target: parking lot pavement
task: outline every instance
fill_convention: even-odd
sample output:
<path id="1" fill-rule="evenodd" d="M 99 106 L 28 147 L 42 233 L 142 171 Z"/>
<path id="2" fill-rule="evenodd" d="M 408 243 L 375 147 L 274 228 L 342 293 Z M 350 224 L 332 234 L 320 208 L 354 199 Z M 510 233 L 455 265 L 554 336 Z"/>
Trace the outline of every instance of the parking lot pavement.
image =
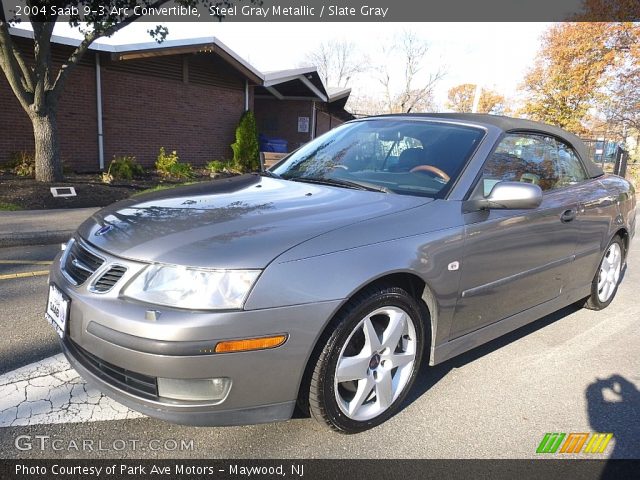
<path id="1" fill-rule="evenodd" d="M 637 286 L 640 282 L 640 242 L 633 242 L 623 283 L 612 305 L 601 313 L 569 307 L 442 365 L 423 369 L 403 411 L 382 426 L 362 434 L 345 436 L 327 431 L 306 417 L 282 423 L 241 427 L 199 428 L 173 425 L 144 417 L 119 405 L 84 384 L 59 354 L 56 336 L 42 317 L 46 292 L 46 276 L 22 276 L 0 281 L 0 457 L 171 458 L 201 457 L 228 458 L 531 458 L 546 432 L 613 432 L 614 438 L 601 457 L 640 458 L 640 370 Z M 0 250 L 0 275 L 34 272 L 47 267 L 37 263 L 8 263 L 14 261 L 50 262 L 59 246 L 9 248 Z M 36 435 L 58 440 L 55 449 L 50 441 L 35 442 Z"/>
<path id="2" fill-rule="evenodd" d="M 48 270 L 48 264 L 42 264 L 38 262 L 50 262 L 60 249 L 59 245 L 16 247 L 0 249 L 0 282 L 0 374 L 10 371 L 59 352 L 55 333 L 43 319 L 43 311 L 46 299 L 47 275 L 41 275 L 10 278 L 16 274 L 26 274 Z"/>
<path id="3" fill-rule="evenodd" d="M 34 245 L 67 241 L 72 234 L 81 223 L 99 209 L 94 207 L 87 208 L 42 210 L 0 211 L 0 247 L 10 247 L 26 245 Z"/>

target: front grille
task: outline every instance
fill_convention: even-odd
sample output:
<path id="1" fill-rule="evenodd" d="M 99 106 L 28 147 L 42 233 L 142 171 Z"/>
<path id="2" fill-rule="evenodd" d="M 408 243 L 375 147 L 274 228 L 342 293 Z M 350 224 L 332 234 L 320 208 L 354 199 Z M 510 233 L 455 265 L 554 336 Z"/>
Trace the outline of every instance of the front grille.
<path id="1" fill-rule="evenodd" d="M 78 285 L 83 284 L 105 261 L 91 252 L 78 242 L 74 240 L 66 257 L 64 266 L 64 270 L 71 279 Z"/>
<path id="2" fill-rule="evenodd" d="M 95 292 L 103 293 L 107 292 L 112 289 L 115 284 L 119 281 L 128 269 L 125 267 L 116 265 L 112 267 L 106 272 L 99 277 L 99 278 L 94 284 L 92 288 Z"/>
<path id="3" fill-rule="evenodd" d="M 157 378 L 134 372 L 125 369 L 106 362 L 85 350 L 68 337 L 65 340 L 70 348 L 74 351 L 76 357 L 83 365 L 96 373 L 106 381 L 116 387 L 131 394 L 141 397 L 154 400 L 158 400 L 157 382 Z"/>

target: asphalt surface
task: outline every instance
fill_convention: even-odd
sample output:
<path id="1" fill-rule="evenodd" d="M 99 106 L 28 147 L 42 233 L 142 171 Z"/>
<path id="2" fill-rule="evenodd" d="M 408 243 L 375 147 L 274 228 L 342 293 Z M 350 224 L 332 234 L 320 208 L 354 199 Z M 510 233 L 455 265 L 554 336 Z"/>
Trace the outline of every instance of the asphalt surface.
<path id="1" fill-rule="evenodd" d="M 0 248 L 29 245 L 52 244 L 67 241 L 80 224 L 99 209 L 94 207 L 87 208 L 63 209 L 46 210 L 8 211 L 0 211 Z"/>
<path id="2" fill-rule="evenodd" d="M 174 425 L 147 418 L 108 420 L 93 407 L 88 415 L 69 416 L 69 406 L 64 406 L 53 424 L 47 414 L 34 424 L 0 428 L 0 458 L 204 458 L 531 458 L 546 432 L 612 432 L 615 438 L 601 457 L 640 458 L 640 332 L 638 325 L 640 306 L 636 296 L 640 278 L 640 241 L 633 242 L 623 282 L 610 308 L 600 312 L 569 307 L 437 367 L 424 367 L 409 399 L 400 413 L 380 427 L 358 435 L 346 436 L 330 432 L 306 417 L 281 423 L 241 427 L 201 428 Z M 0 383 L 35 362 L 59 353 L 56 336 L 43 318 L 47 276 L 0 279 Z M 50 261 L 60 246 L 49 246 L 0 249 L 0 276 L 41 271 L 47 267 L 40 264 L 11 264 L 6 261 Z M 73 405 L 82 413 L 83 402 L 96 404 L 96 393 L 86 392 Z M 8 387 L 0 387 L 0 405 L 7 406 L 11 400 Z M 33 447 L 21 450 L 16 447 L 17 437 L 26 435 Z M 37 435 L 61 440 L 55 450 L 47 439 L 43 445 L 34 440 Z M 36 380 L 45 382 L 55 378 L 40 367 Z M 73 446 L 86 441 L 94 442 L 89 450 Z M 118 410 L 113 419 L 130 415 Z M 21 421 L 28 423 L 35 418 L 32 413 Z"/>

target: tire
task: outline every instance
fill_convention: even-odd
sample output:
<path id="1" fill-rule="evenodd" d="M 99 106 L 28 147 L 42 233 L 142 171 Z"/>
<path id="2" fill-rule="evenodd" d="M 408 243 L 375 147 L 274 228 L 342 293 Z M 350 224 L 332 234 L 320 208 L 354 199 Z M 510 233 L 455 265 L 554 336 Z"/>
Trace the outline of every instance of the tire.
<path id="1" fill-rule="evenodd" d="M 358 433 L 379 425 L 397 413 L 414 382 L 420 366 L 425 343 L 425 333 L 424 322 L 428 315 L 425 307 L 402 288 L 387 286 L 367 289 L 349 301 L 334 319 L 319 343 L 321 350 L 313 367 L 309 385 L 308 404 L 310 413 L 316 420 L 334 430 L 346 434 Z"/>
<path id="2" fill-rule="evenodd" d="M 625 250 L 623 241 L 619 236 L 615 236 L 608 246 L 602 259 L 592 282 L 591 290 L 591 294 L 584 304 L 585 308 L 593 310 L 601 310 L 607 307 L 611 303 L 615 296 L 622 276 L 622 271 L 625 261 Z"/>

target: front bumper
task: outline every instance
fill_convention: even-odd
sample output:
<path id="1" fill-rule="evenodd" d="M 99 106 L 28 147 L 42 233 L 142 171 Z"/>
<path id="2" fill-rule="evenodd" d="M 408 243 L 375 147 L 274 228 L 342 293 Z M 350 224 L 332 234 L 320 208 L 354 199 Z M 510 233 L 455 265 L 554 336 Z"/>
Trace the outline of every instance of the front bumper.
<path id="1" fill-rule="evenodd" d="M 144 414 L 177 423 L 196 425 L 237 425 L 285 420 L 291 417 L 306 364 L 318 337 L 341 302 L 335 301 L 250 311 L 196 312 L 145 305 L 120 298 L 118 292 L 127 279 L 105 295 L 89 290 L 90 280 L 79 286 L 73 285 L 61 271 L 60 264 L 57 258 L 51 269 L 50 280 L 71 299 L 67 330 L 61 342 L 63 350 L 72 365 L 86 381 L 117 401 Z M 149 383 L 158 377 L 177 379 L 201 379 L 225 377 L 231 379 L 231 387 L 226 397 L 218 402 L 174 400 L 129 388 L 131 377 L 135 384 L 141 378 Z M 235 353 L 211 354 L 211 347 L 222 340 L 265 336 L 286 333 L 289 337 L 284 344 L 274 349 Z M 156 321 L 147 320 L 146 312 L 152 308 L 157 311 Z"/>

